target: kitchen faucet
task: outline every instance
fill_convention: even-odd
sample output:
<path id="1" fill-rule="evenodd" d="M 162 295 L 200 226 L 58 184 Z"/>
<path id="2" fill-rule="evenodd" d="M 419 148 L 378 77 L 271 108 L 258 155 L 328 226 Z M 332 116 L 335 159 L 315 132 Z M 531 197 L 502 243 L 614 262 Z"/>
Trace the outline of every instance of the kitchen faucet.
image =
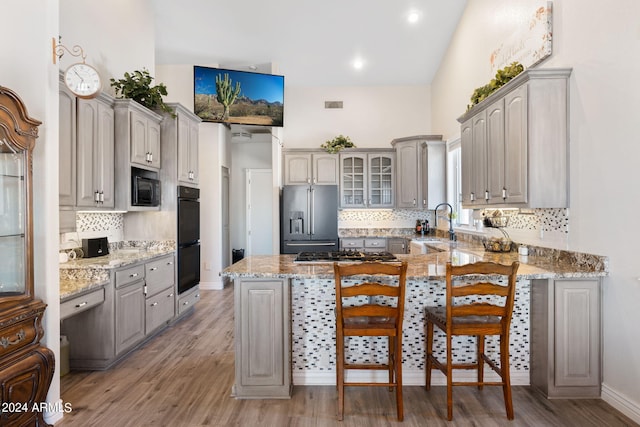
<path id="1" fill-rule="evenodd" d="M 437 231 L 437 220 L 438 216 L 437 211 L 440 206 L 444 206 L 444 205 L 448 206 L 450 210 L 449 223 L 449 236 L 450 240 L 454 241 L 456 240 L 456 236 L 454 231 L 453 230 L 453 221 L 452 223 L 453 210 L 452 206 L 448 203 L 444 202 L 437 205 L 434 210 L 434 217 L 435 215 L 434 223 L 434 227 Z"/>

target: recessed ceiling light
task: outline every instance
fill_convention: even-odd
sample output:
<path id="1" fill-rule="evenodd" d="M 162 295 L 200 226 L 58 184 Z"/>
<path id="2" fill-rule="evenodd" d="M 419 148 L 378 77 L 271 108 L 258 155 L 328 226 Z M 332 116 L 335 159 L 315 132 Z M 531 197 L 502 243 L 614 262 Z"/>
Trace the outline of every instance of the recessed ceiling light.
<path id="1" fill-rule="evenodd" d="M 416 11 L 410 11 L 407 17 L 408 22 L 412 24 L 417 22 L 420 18 L 421 15 L 420 12 Z"/>
<path id="2" fill-rule="evenodd" d="M 353 67 L 358 70 L 363 68 L 364 64 L 364 61 L 360 58 L 356 58 L 353 62 Z"/>

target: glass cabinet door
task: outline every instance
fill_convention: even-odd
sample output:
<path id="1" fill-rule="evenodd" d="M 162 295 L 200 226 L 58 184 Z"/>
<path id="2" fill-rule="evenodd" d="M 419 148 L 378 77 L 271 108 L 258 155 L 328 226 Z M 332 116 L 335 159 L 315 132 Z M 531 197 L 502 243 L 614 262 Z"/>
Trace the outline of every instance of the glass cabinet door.
<path id="1" fill-rule="evenodd" d="M 366 207 L 367 200 L 366 199 L 366 155 L 355 155 L 341 155 L 341 184 L 340 188 L 341 196 L 341 207 Z"/>
<path id="2" fill-rule="evenodd" d="M 370 207 L 385 207 L 383 208 L 393 207 L 394 203 L 393 196 L 393 178 L 394 174 L 393 165 L 393 156 L 390 154 L 369 154 L 369 195 L 370 193 L 369 204 Z"/>
<path id="3" fill-rule="evenodd" d="M 0 266 L 0 298 L 24 294 L 26 287 L 26 248 L 25 231 L 26 210 L 25 151 L 15 149 L 9 142 L 4 129 L 0 127 Z"/>

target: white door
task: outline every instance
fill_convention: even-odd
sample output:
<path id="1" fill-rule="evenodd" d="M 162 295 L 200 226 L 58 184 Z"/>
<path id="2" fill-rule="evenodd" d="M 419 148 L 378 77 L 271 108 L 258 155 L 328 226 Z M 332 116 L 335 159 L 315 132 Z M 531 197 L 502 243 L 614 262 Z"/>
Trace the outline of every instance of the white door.
<path id="1" fill-rule="evenodd" d="M 222 183 L 221 188 L 222 192 L 221 203 L 222 231 L 222 268 L 225 268 L 231 264 L 230 234 L 229 221 L 229 169 L 223 166 L 221 170 L 221 177 Z"/>
<path id="2" fill-rule="evenodd" d="M 273 191 L 272 169 L 246 169 L 246 203 L 247 209 L 246 213 L 247 223 L 246 229 L 247 243 L 247 249 L 246 256 L 253 255 L 267 255 L 273 253 L 272 242 L 272 211 L 273 201 L 272 197 Z"/>

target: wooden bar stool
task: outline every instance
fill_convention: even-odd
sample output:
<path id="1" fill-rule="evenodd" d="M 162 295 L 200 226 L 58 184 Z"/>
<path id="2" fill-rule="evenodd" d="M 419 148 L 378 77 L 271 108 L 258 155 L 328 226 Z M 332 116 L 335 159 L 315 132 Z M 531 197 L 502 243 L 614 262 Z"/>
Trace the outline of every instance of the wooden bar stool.
<path id="1" fill-rule="evenodd" d="M 516 275 L 519 265 L 517 261 L 508 266 L 487 262 L 481 262 L 459 266 L 452 266 L 450 262 L 446 264 L 446 307 L 425 307 L 426 333 L 426 389 L 430 390 L 432 369 L 437 368 L 445 374 L 447 381 L 447 420 L 453 420 L 452 386 L 475 385 L 481 390 L 483 385 L 495 385 L 502 386 L 508 420 L 514 419 L 510 379 L 509 354 L 509 333 L 514 301 Z M 477 339 L 477 358 L 475 363 L 452 363 L 452 337 L 456 335 L 475 335 Z M 433 345 L 434 325 L 446 333 L 446 363 L 442 363 L 433 355 Z M 500 361 L 499 366 L 484 353 L 485 335 L 500 335 Z M 477 382 L 453 382 L 452 369 L 477 369 Z M 486 382 L 483 377 L 484 361 L 502 378 L 499 382 Z M 507 279 L 505 284 L 497 283 L 501 279 Z"/>
<path id="2" fill-rule="evenodd" d="M 338 402 L 338 419 L 343 421 L 344 405 L 344 386 L 384 386 L 396 390 L 397 417 L 399 421 L 403 421 L 402 382 L 402 330 L 407 262 L 391 263 L 334 264 L 336 291 L 336 347 Z M 360 363 L 346 363 L 344 347 L 346 336 L 388 336 L 388 358 L 386 364 Z M 388 382 L 345 382 L 345 369 L 388 370 L 389 375 Z M 366 278 L 363 282 L 350 286 L 343 287 L 342 280 L 351 276 L 359 280 Z M 353 305 L 353 298 L 368 297 L 368 301 L 359 305 Z"/>

